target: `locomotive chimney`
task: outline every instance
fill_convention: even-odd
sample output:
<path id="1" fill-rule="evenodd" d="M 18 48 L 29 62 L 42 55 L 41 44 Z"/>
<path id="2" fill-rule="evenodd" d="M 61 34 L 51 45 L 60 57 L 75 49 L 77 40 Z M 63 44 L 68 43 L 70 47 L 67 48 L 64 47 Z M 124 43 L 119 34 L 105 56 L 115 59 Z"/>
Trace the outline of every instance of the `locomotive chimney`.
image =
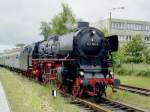
<path id="1" fill-rule="evenodd" d="M 89 27 L 89 22 L 78 22 L 78 28 Z"/>

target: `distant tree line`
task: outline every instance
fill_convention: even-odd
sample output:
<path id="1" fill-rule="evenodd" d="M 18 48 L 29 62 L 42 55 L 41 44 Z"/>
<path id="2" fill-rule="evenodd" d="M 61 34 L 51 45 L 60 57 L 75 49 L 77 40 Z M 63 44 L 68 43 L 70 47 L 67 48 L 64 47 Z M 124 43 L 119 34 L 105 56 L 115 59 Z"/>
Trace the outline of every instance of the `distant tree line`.
<path id="1" fill-rule="evenodd" d="M 15 46 L 21 48 L 22 48 L 26 45 L 23 43 L 18 43 L 20 44 L 16 44 Z"/>

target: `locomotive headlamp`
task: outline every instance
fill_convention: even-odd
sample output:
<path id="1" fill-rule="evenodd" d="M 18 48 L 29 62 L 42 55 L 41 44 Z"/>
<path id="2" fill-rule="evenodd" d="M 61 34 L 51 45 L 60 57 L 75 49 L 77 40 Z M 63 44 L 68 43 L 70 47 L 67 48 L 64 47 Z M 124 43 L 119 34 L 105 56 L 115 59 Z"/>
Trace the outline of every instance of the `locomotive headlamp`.
<path id="1" fill-rule="evenodd" d="M 110 72 L 111 75 L 113 75 L 113 72 Z"/>
<path id="2" fill-rule="evenodd" d="M 80 71 L 80 75 L 83 76 L 84 76 L 84 72 L 82 71 Z"/>
<path id="3" fill-rule="evenodd" d="M 96 31 L 93 30 L 92 33 L 95 34 L 96 34 Z"/>
<path id="4" fill-rule="evenodd" d="M 91 32 L 91 36 L 94 36 L 96 32 L 94 30 L 92 31 Z"/>

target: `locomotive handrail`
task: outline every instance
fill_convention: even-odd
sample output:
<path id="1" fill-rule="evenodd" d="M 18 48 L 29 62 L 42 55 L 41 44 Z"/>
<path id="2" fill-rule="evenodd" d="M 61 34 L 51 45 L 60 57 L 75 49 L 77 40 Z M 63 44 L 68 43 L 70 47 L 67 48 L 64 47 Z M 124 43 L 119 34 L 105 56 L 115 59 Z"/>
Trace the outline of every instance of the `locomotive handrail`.
<path id="1" fill-rule="evenodd" d="M 31 59 L 34 61 L 74 61 L 78 59 L 76 59 Z"/>

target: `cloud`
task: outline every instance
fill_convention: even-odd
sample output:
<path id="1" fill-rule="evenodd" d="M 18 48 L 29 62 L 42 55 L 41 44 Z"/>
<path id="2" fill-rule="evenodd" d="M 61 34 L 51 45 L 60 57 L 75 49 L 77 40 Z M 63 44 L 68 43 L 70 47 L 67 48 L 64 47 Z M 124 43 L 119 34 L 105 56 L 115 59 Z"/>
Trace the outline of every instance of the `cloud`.
<path id="1" fill-rule="evenodd" d="M 76 17 L 79 18 L 83 19 L 83 20 L 92 22 L 97 21 L 101 18 L 108 18 L 110 9 L 114 7 L 125 6 L 125 10 L 117 10 L 112 12 L 112 17 L 115 18 L 119 18 L 139 20 L 146 20 L 146 21 L 150 20 L 150 12 L 149 14 L 150 6 L 149 8 L 150 1 L 146 0 L 0 0 L 0 45 L 14 45 L 18 43 L 26 43 L 26 44 L 41 40 L 44 38 L 38 34 L 40 34 L 40 22 L 43 21 L 50 21 L 61 9 L 61 3 L 64 2 L 69 4 L 69 5 L 72 9 Z"/>
<path id="2" fill-rule="evenodd" d="M 47 21 L 51 19 L 56 13 L 58 13 L 61 3 L 59 3 L 59 0 L 55 0 L 55 2 L 48 0 L 8 0 L 2 1 L 0 0 L 0 44 L 8 44 L 13 45 L 19 43 L 30 43 L 41 40 L 44 38 L 38 34 L 40 34 L 40 22 L 43 21 Z"/>

